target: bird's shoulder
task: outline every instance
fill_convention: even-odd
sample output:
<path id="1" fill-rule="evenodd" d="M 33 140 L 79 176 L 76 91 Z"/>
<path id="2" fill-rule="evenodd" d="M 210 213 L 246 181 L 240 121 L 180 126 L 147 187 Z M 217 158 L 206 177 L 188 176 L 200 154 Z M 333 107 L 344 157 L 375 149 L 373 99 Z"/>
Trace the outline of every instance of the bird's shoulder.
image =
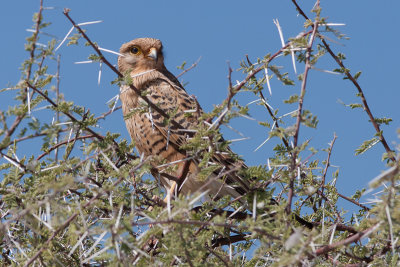
<path id="1" fill-rule="evenodd" d="M 155 71 L 148 74 L 147 80 L 142 86 L 142 88 L 151 101 L 163 108 L 171 109 L 175 109 L 181 112 L 190 113 L 191 111 L 201 113 L 201 109 L 195 98 L 195 97 L 189 95 L 187 92 L 175 76 L 166 69 L 161 71 Z"/>

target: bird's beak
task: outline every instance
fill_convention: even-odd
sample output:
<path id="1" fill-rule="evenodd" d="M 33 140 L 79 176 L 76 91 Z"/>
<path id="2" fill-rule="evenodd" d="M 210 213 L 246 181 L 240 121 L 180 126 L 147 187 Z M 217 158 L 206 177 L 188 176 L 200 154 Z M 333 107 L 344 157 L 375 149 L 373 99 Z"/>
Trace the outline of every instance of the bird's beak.
<path id="1" fill-rule="evenodd" d="M 156 61 L 157 61 L 157 57 L 158 57 L 156 48 L 151 48 L 149 53 L 148 56 L 148 57 L 152 58 Z"/>

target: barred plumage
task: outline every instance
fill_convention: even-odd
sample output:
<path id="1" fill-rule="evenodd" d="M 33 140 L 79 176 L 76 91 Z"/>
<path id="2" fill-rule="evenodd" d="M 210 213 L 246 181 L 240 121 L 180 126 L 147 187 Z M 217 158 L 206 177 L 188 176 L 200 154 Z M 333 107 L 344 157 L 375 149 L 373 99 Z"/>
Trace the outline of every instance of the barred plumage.
<path id="1" fill-rule="evenodd" d="M 213 161 L 223 166 L 204 181 L 196 178 L 199 171 L 198 160 L 187 155 L 181 148 L 187 141 L 188 133 L 195 129 L 199 121 L 199 117 L 202 111 L 195 99 L 189 96 L 176 77 L 167 70 L 164 64 L 161 41 L 150 38 L 139 38 L 123 44 L 120 50 L 121 55 L 118 60 L 118 66 L 121 73 L 129 72 L 134 86 L 142 92 L 145 91 L 147 98 L 175 120 L 184 129 L 178 129 L 173 125 L 165 123 L 165 117 L 148 107 L 140 97 L 126 85 L 121 88 L 121 98 L 126 125 L 131 137 L 134 141 L 138 151 L 146 157 L 153 156 L 152 163 L 158 170 L 158 174 L 154 174 L 168 191 L 175 190 L 174 178 L 180 178 L 178 191 L 185 194 L 208 190 L 211 196 L 217 195 L 222 196 L 227 194 L 237 197 L 249 191 L 249 183 L 238 176 L 236 170 L 246 166 L 241 162 L 235 162 L 227 155 L 214 156 Z M 176 165 L 176 168 L 165 170 L 170 165 Z M 191 116 L 184 115 L 191 111 Z M 224 172 L 228 173 L 225 175 L 218 175 Z"/>

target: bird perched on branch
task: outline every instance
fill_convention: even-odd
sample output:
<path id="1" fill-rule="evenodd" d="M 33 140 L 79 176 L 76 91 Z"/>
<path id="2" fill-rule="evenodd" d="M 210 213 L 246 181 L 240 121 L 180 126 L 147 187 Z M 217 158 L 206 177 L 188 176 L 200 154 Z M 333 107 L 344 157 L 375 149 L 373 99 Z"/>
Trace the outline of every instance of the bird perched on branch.
<path id="1" fill-rule="evenodd" d="M 145 157 L 152 157 L 151 163 L 154 168 L 152 173 L 161 183 L 171 195 L 178 193 L 188 194 L 207 191 L 210 196 L 219 197 L 226 195 L 237 197 L 249 191 L 249 183 L 238 175 L 237 171 L 246 166 L 240 161 L 234 160 L 229 153 L 215 153 L 208 161 L 216 167 L 206 179 L 199 178 L 200 169 L 199 164 L 200 160 L 195 153 L 185 150 L 181 146 L 187 144 L 189 139 L 195 135 L 197 126 L 201 123 L 200 118 L 202 111 L 196 99 L 188 94 L 174 75 L 166 69 L 164 64 L 163 49 L 161 41 L 153 38 L 139 38 L 126 43 L 121 46 L 118 61 L 118 68 L 121 73 L 130 77 L 132 85 L 126 84 L 122 86 L 120 94 L 125 122 L 130 135 L 133 140 L 138 151 Z M 136 92 L 140 91 L 141 96 Z"/>

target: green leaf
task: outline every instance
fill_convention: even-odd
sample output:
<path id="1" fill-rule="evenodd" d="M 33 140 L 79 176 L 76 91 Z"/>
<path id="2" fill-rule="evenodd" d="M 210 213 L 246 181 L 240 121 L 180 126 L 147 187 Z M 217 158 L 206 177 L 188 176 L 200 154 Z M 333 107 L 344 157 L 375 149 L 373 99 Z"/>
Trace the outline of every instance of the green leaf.
<path id="1" fill-rule="evenodd" d="M 339 100 L 338 102 L 343 105 L 347 107 L 350 107 L 351 109 L 362 108 L 363 108 L 363 104 L 359 103 L 357 103 L 345 104 L 343 101 Z"/>
<path id="2" fill-rule="evenodd" d="M 184 61 L 181 65 L 176 67 L 177 69 L 184 70 L 186 63 L 186 61 Z"/>
<path id="3" fill-rule="evenodd" d="M 96 54 L 90 54 L 88 58 L 89 60 L 96 61 L 97 62 L 101 60 L 101 57 Z"/>
<path id="4" fill-rule="evenodd" d="M 369 140 L 364 141 L 360 146 L 360 147 L 355 150 L 355 155 L 359 155 L 364 153 L 374 146 L 378 143 L 380 142 L 378 138 L 375 137 Z"/>
<path id="5" fill-rule="evenodd" d="M 284 100 L 284 103 L 289 104 L 297 103 L 299 99 L 299 97 L 296 93 L 295 95 L 292 95 L 288 98 L 290 99 Z"/>
<path id="6" fill-rule="evenodd" d="M 362 72 L 361 71 L 357 72 L 354 76 L 354 79 L 357 80 L 360 76 Z"/>
<path id="7" fill-rule="evenodd" d="M 337 54 L 337 57 L 342 60 L 346 59 L 346 58 L 345 54 L 344 54 L 340 52 Z"/>
<path id="8" fill-rule="evenodd" d="M 390 118 L 375 118 L 374 121 L 379 125 L 383 124 L 388 125 L 389 125 L 389 123 L 393 120 Z"/>
<path id="9" fill-rule="evenodd" d="M 74 34 L 70 37 L 68 37 L 69 43 L 68 41 L 67 46 L 73 45 L 77 45 L 78 44 L 78 40 L 81 38 L 81 34 L 80 33 L 76 33 Z"/>

